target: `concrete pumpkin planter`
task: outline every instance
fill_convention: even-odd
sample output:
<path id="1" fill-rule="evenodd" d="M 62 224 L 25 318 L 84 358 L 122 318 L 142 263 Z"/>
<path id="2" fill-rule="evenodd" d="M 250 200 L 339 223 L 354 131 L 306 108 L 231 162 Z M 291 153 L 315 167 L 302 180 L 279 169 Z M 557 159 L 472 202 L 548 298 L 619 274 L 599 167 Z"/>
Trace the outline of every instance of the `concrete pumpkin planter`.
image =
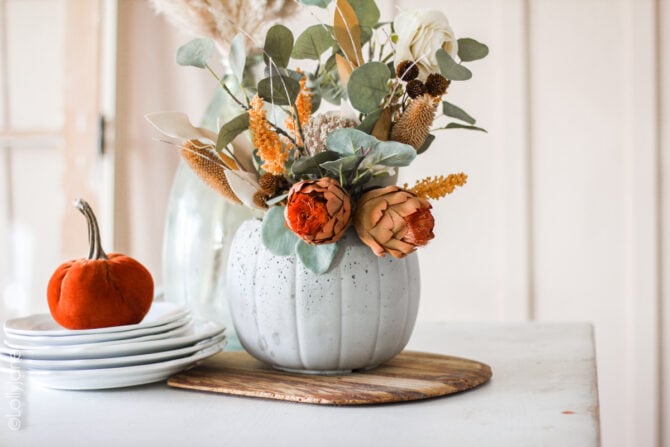
<path id="1" fill-rule="evenodd" d="M 419 264 L 415 253 L 401 259 L 377 257 L 368 247 L 361 243 L 353 229 L 349 230 L 340 242 L 341 247 L 329 271 L 319 275 L 307 270 L 295 256 L 275 256 L 266 249 L 261 240 L 261 220 L 248 220 L 240 226 L 233 241 L 229 258 L 227 285 L 228 298 L 234 325 L 242 345 L 252 356 L 278 369 L 307 373 L 336 374 L 375 367 L 400 353 L 409 340 L 417 315 L 420 291 Z"/>

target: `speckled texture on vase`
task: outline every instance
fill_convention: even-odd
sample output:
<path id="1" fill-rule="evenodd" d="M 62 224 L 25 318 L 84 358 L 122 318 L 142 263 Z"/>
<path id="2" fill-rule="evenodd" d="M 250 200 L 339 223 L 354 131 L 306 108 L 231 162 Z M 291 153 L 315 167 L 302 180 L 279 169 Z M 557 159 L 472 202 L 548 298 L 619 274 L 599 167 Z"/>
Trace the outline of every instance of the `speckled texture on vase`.
<path id="1" fill-rule="evenodd" d="M 233 241 L 230 254 L 227 279 L 229 303 L 235 328 L 243 346 L 254 357 L 278 368 L 302 372 L 337 373 L 376 366 L 398 354 L 408 342 L 417 316 L 420 291 L 419 267 L 416 253 L 401 259 L 375 256 L 369 248 L 361 243 L 352 228 L 340 242 L 340 250 L 329 271 L 319 276 L 307 270 L 295 256 L 281 257 L 271 254 L 261 243 L 261 220 L 248 220 L 241 225 Z"/>

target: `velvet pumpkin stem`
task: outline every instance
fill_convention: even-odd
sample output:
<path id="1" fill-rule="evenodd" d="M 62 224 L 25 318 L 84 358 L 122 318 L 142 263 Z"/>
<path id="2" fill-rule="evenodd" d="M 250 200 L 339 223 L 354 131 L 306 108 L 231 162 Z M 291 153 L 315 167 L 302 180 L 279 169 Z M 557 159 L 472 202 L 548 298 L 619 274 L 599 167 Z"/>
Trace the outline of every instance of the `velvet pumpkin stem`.
<path id="1" fill-rule="evenodd" d="M 86 217 L 88 226 L 89 248 L 88 260 L 108 259 L 107 254 L 103 251 L 101 241 L 99 227 L 96 218 L 90 205 L 84 199 L 76 199 L 74 202 L 74 206 Z"/>

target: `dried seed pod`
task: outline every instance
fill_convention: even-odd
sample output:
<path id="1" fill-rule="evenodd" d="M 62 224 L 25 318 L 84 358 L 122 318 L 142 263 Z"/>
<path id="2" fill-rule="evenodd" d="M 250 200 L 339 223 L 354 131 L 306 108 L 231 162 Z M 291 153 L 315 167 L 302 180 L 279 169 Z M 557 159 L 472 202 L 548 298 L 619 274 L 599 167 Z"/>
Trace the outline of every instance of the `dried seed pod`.
<path id="1" fill-rule="evenodd" d="M 450 85 L 450 81 L 448 80 L 440 74 L 437 73 L 429 74 L 426 80 L 425 85 L 426 92 L 432 96 L 436 97 L 440 97 L 445 94 L 448 87 Z"/>
<path id="2" fill-rule="evenodd" d="M 265 173 L 260 177 L 258 181 L 262 192 L 269 196 L 273 195 L 277 189 L 278 183 L 278 176 L 269 173 Z"/>
<path id="3" fill-rule="evenodd" d="M 408 82 L 413 80 L 417 78 L 419 74 L 419 69 L 415 62 L 406 60 L 401 62 L 398 66 L 396 70 L 397 76 L 404 81 Z"/>
<path id="4" fill-rule="evenodd" d="M 391 133 L 391 140 L 411 145 L 417 150 L 420 148 L 428 135 L 435 116 L 436 110 L 440 100 L 427 94 L 425 94 L 415 99 L 412 99 L 404 112 L 394 126 Z"/>
<path id="5" fill-rule="evenodd" d="M 426 88 L 423 82 L 417 79 L 415 79 L 407 83 L 406 90 L 409 97 L 414 99 L 426 93 Z"/>
<path id="6" fill-rule="evenodd" d="M 260 208 L 267 209 L 268 207 L 266 201 L 269 196 L 259 190 L 254 194 L 253 199 L 253 203 Z"/>

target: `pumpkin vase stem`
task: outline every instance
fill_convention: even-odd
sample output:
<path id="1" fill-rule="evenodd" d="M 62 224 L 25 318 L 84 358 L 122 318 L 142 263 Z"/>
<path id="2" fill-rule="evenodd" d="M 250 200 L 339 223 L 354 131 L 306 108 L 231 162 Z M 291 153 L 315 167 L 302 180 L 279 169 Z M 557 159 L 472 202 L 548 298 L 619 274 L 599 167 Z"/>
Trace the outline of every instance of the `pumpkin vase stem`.
<path id="1" fill-rule="evenodd" d="M 90 260 L 109 259 L 102 247 L 99 228 L 95 215 L 89 204 L 84 199 L 76 199 L 74 202 L 74 207 L 80 211 L 87 219 L 89 243 L 89 252 L 88 259 Z"/>

